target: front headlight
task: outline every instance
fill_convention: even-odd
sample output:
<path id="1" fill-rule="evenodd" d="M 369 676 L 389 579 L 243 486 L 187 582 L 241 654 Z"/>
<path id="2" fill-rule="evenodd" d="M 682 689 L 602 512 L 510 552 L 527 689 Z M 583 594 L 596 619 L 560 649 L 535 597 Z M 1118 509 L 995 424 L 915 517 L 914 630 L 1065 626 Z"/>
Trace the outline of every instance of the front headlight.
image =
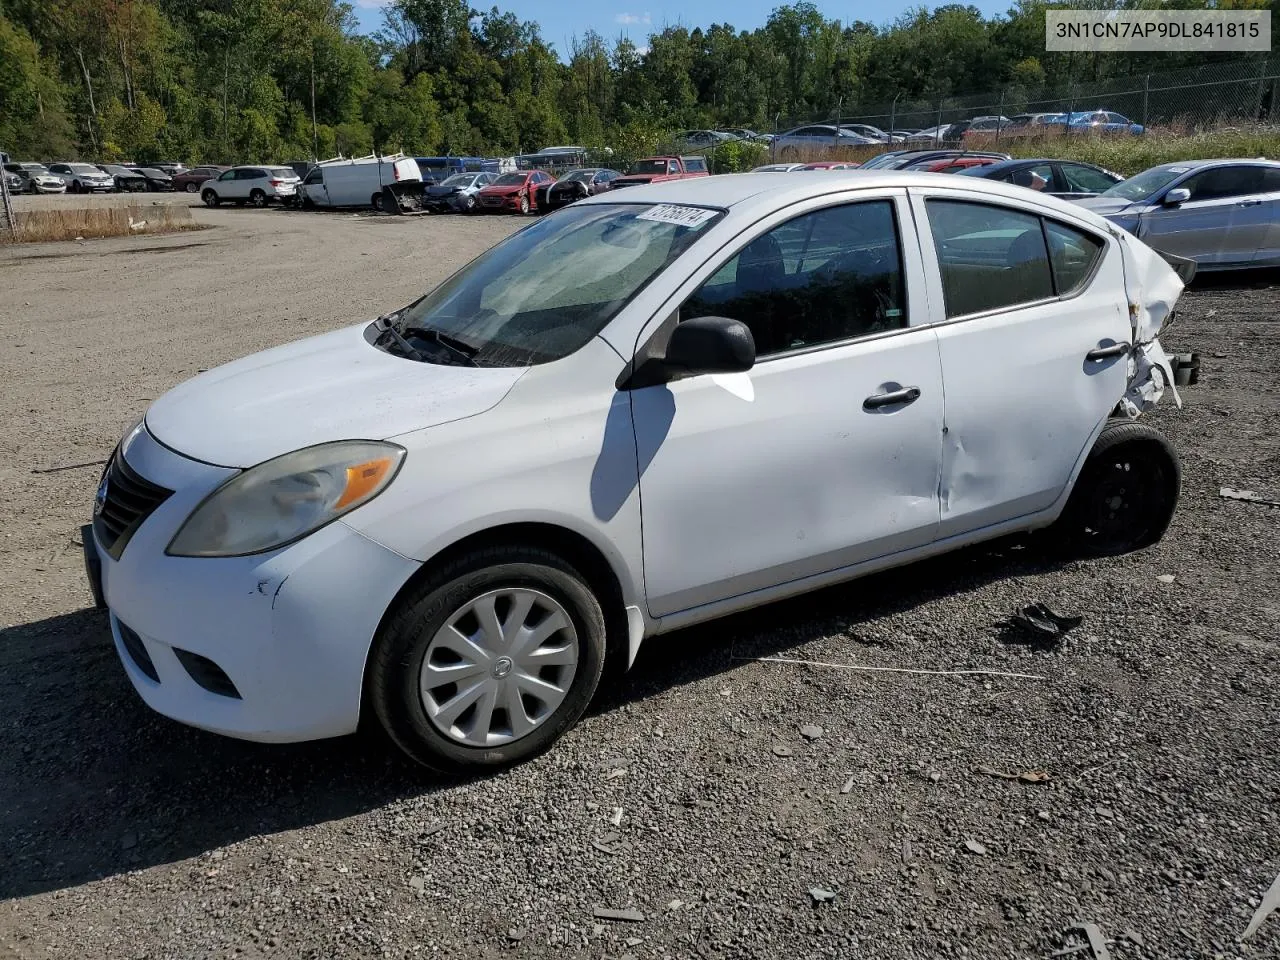
<path id="1" fill-rule="evenodd" d="M 168 555 L 191 557 L 229 557 L 261 553 L 294 542 L 374 498 L 390 484 L 402 463 L 406 450 L 395 444 L 377 441 L 338 441 L 305 448 L 265 462 L 233 476 L 198 505 L 165 549 Z"/>

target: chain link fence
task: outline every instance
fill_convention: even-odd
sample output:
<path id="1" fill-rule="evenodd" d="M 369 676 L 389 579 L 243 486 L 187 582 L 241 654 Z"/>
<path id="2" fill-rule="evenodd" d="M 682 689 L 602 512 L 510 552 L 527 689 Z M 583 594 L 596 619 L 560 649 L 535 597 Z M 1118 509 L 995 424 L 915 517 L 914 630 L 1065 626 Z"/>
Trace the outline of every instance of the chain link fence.
<path id="1" fill-rule="evenodd" d="M 4 168 L 10 161 L 7 153 L 0 151 L 0 241 L 5 240 L 11 241 L 16 240 L 17 231 L 16 220 Z"/>
<path id="2" fill-rule="evenodd" d="M 847 104 L 825 115 L 795 116 L 785 123 L 781 116 L 775 132 L 781 133 L 807 123 L 865 124 L 896 132 L 925 130 L 982 117 L 1004 118 L 1033 113 L 1067 113 L 1102 110 L 1120 114 L 1149 132 L 1196 133 L 1234 127 L 1255 127 L 1280 123 L 1280 57 L 1205 65 L 1189 69 L 1157 73 L 1135 73 L 1094 83 L 1078 83 L 1057 91 L 1015 84 L 984 93 L 930 100 L 896 99 L 886 103 L 858 105 L 850 111 Z M 1070 136 L 1079 132 L 1062 125 L 1045 131 Z M 991 131 L 993 137 L 1006 131 L 1001 123 Z"/>

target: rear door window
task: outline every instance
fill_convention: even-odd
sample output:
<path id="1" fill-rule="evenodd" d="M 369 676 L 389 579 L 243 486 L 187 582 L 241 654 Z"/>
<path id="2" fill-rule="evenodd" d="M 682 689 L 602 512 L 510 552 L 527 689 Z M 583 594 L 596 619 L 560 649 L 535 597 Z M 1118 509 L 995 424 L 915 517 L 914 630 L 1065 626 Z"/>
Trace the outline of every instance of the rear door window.
<path id="1" fill-rule="evenodd" d="M 1100 193 L 1110 188 L 1115 183 L 1110 177 L 1098 170 L 1077 164 L 1063 163 L 1058 166 L 1066 187 L 1066 192 Z"/>
<path id="2" fill-rule="evenodd" d="M 940 268 L 947 317 L 952 318 L 1018 306 L 1052 298 L 1054 289 L 1049 257 L 1039 217 L 1003 206 L 928 198 L 926 208 Z"/>
<path id="3" fill-rule="evenodd" d="M 1263 177 L 1263 168 L 1252 166 L 1222 166 L 1194 175 L 1181 185 L 1191 190 L 1190 201 L 1201 201 L 1225 199 L 1261 192 Z"/>
<path id="4" fill-rule="evenodd" d="M 1045 229 L 1056 288 L 1058 296 L 1068 296 L 1078 291 L 1086 285 L 1104 249 L 1103 241 L 1085 232 L 1055 221 L 1045 220 Z"/>

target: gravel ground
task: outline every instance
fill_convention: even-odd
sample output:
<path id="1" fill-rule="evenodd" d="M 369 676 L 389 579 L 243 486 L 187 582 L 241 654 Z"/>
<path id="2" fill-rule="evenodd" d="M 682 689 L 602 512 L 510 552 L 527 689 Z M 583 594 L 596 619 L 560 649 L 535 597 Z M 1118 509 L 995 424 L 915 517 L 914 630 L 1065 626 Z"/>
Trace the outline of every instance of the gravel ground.
<path id="1" fill-rule="evenodd" d="M 1277 277 L 1207 284 L 1186 294 L 1167 346 L 1201 352 L 1203 380 L 1150 417 L 1176 441 L 1185 462 L 1184 498 L 1170 534 L 1157 547 L 1123 559 L 1056 566 L 1014 542 L 976 549 L 647 643 L 634 670 L 546 757 L 488 780 L 446 782 L 412 769 L 374 736 L 287 747 L 248 745 L 187 729 L 150 713 L 130 689 L 83 584 L 76 532 L 89 513 L 97 468 L 33 475 L 31 469 L 100 459 L 148 400 L 200 368 L 397 306 L 515 226 L 515 219 L 378 218 L 225 210 L 196 214 L 217 229 L 191 234 L 0 250 L 0 345 L 3 549 L 0 570 L 0 958 L 395 957 L 1041 957 L 1081 942 L 1066 931 L 1076 921 L 1097 923 L 1116 957 L 1274 957 L 1280 954 L 1280 914 L 1243 945 L 1236 940 L 1280 868 L 1278 509 L 1219 498 L 1224 484 L 1280 497 Z M 1083 625 L 1048 652 L 1008 643 L 994 624 L 1016 606 L 1036 600 L 1085 616 Z M 756 661 L 761 656 L 881 668 L 996 670 L 1025 677 L 923 675 Z M 1048 782 L 1029 783 L 978 773 L 980 766 L 1011 773 L 1048 771 Z M 639 911 L 637 922 L 596 918 L 596 908 Z"/>

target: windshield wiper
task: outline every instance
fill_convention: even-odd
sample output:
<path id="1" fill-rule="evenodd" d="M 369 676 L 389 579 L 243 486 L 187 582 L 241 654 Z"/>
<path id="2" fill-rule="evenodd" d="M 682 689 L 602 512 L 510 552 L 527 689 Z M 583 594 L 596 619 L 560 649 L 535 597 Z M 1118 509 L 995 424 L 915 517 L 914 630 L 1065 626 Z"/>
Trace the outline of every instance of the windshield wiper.
<path id="1" fill-rule="evenodd" d="M 433 328 L 411 326 L 404 329 L 403 333 L 433 342 L 444 348 L 461 360 L 464 365 L 471 366 L 478 366 L 474 358 L 479 349 L 457 338 Z"/>
<path id="2" fill-rule="evenodd" d="M 419 362 L 426 362 L 426 358 L 404 338 L 396 328 L 395 322 L 399 317 L 398 312 L 378 317 L 375 322 L 380 332 L 379 339 L 384 335 L 389 335 L 405 353 L 409 358 Z"/>

